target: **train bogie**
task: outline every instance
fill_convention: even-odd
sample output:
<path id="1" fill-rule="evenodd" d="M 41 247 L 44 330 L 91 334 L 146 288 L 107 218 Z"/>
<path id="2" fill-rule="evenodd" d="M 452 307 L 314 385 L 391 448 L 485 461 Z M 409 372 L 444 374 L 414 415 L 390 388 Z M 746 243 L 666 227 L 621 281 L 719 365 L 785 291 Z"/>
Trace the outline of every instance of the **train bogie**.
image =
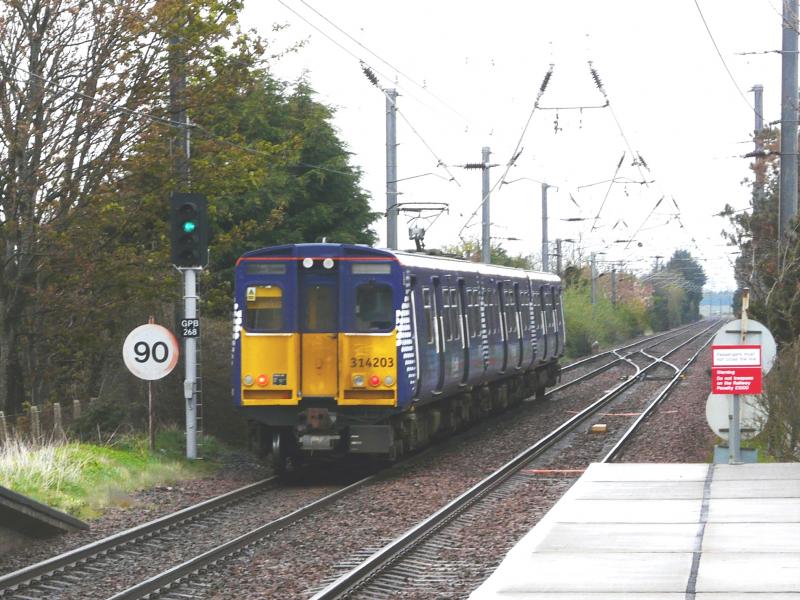
<path id="1" fill-rule="evenodd" d="M 446 258 L 335 244 L 301 244 L 263 249 L 246 254 L 237 262 L 232 384 L 234 401 L 254 424 L 260 448 L 272 453 L 278 466 L 315 454 L 332 455 L 350 453 L 379 454 L 393 457 L 427 444 L 432 438 L 456 430 L 552 385 L 558 374 L 558 360 L 564 350 L 564 327 L 560 301 L 560 281 L 554 275 L 472 263 Z"/>

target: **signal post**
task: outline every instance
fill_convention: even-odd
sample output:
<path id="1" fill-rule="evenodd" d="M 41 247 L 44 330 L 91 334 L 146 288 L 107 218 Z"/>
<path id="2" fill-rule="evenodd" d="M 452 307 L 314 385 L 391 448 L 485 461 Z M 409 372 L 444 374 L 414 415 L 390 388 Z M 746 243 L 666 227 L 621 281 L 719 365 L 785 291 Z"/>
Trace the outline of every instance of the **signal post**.
<path id="1" fill-rule="evenodd" d="M 186 458 L 197 459 L 197 411 L 196 392 L 197 370 L 197 339 L 199 335 L 199 320 L 197 316 L 197 272 L 201 271 L 208 262 L 208 243 L 209 231 L 207 209 L 207 200 L 204 195 L 193 193 L 173 193 L 170 199 L 170 233 L 172 263 L 183 275 L 184 318 L 181 322 L 181 332 L 184 339 L 185 375 L 183 389 L 186 406 Z"/>

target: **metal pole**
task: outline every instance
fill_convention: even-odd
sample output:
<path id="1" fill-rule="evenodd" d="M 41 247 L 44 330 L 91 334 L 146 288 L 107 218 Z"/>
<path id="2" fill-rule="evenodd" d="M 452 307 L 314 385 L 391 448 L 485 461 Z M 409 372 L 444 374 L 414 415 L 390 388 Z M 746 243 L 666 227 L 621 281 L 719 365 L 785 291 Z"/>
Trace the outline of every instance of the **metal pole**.
<path id="1" fill-rule="evenodd" d="M 562 275 L 562 240 L 557 238 L 556 243 L 556 272 L 560 278 Z"/>
<path id="2" fill-rule="evenodd" d="M 398 249 L 397 230 L 397 154 L 396 131 L 396 104 L 397 92 L 394 88 L 385 90 L 386 98 L 386 172 L 387 232 L 387 248 L 392 249 Z"/>
<path id="3" fill-rule="evenodd" d="M 549 271 L 549 246 L 547 224 L 547 190 L 550 186 L 545 183 L 541 183 L 541 190 L 542 212 L 542 270 L 546 272 Z"/>
<path id="4" fill-rule="evenodd" d="M 611 301 L 613 306 L 616 306 L 617 302 L 617 273 L 616 266 L 612 265 L 611 272 Z"/>
<path id="5" fill-rule="evenodd" d="M 195 394 L 196 372 L 196 337 L 186 337 L 184 348 L 185 376 L 184 385 L 184 397 L 186 404 L 186 458 L 191 459 L 197 459 L 196 427 L 197 423 Z M 196 287 L 196 269 L 182 269 L 184 281 L 184 316 L 188 319 L 196 319 L 196 302 L 197 298 Z"/>
<path id="6" fill-rule="evenodd" d="M 763 167 L 764 163 L 764 158 L 763 154 L 764 150 L 763 141 L 761 137 L 762 131 L 764 127 L 763 122 L 763 86 L 759 84 L 755 84 L 752 89 L 754 93 L 755 116 L 754 133 L 755 176 L 753 185 L 754 203 L 754 210 L 759 210 L 761 202 L 765 180 Z"/>
<path id="7" fill-rule="evenodd" d="M 783 4 L 782 68 L 781 109 L 781 145 L 780 152 L 781 158 L 779 200 L 779 242 L 784 243 L 788 234 L 789 224 L 796 213 L 798 193 L 797 184 L 798 123 L 798 0 L 785 0 Z"/>
<path id="8" fill-rule="evenodd" d="M 490 192 L 489 169 L 490 147 L 483 147 L 482 151 L 482 233 L 481 258 L 482 262 L 486 264 L 491 264 L 490 229 L 490 200 L 489 196 Z"/>
<path id="9" fill-rule="evenodd" d="M 593 307 L 596 303 L 596 253 L 592 252 L 590 256 L 590 264 L 591 286 L 591 303 Z"/>
<path id="10" fill-rule="evenodd" d="M 741 443 L 740 420 L 740 395 L 734 394 L 732 400 L 732 414 L 730 415 L 729 434 L 729 464 L 741 464 Z M 749 289 L 744 287 L 742 297 L 742 307 L 740 343 L 745 344 L 747 340 L 748 322 L 748 318 L 747 311 L 749 307 Z"/>

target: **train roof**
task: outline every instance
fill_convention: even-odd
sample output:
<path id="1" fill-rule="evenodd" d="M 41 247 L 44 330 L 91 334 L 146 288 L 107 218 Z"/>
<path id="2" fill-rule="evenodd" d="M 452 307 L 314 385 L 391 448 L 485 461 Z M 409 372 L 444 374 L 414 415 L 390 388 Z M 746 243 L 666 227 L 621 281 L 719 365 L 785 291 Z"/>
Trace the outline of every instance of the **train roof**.
<path id="1" fill-rule="evenodd" d="M 448 264 L 453 270 L 495 277 L 508 277 L 522 272 L 531 279 L 556 283 L 561 281 L 558 276 L 550 273 L 468 261 L 453 257 L 408 251 L 392 250 L 354 244 L 322 243 L 301 243 L 268 247 L 247 252 L 239 260 L 264 258 L 262 259 L 289 257 L 329 257 L 346 256 L 352 258 L 362 256 L 394 258 L 403 266 L 430 269 L 443 269 Z"/>
<path id="2" fill-rule="evenodd" d="M 455 270 L 488 276 L 499 277 L 505 277 L 522 272 L 531 279 L 556 283 L 560 282 L 560 278 L 555 274 L 511 267 L 474 262 L 452 257 L 435 255 L 413 252 L 386 250 L 393 254 L 401 265 L 420 268 L 441 269 L 446 264 L 452 264 Z"/>

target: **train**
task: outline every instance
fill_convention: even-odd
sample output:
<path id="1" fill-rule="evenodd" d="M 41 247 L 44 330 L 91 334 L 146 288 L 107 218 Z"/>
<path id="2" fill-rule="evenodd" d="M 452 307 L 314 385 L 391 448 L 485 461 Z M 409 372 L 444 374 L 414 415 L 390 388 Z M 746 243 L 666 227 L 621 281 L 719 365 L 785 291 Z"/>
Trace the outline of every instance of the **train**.
<path id="1" fill-rule="evenodd" d="M 430 253 L 379 249 L 361 245 L 333 243 L 306 243 L 268 247 L 244 253 L 236 262 L 232 367 L 232 398 L 250 425 L 251 438 L 260 452 L 269 457 L 276 472 L 285 473 L 314 458 L 372 455 L 392 461 L 433 441 L 529 397 L 543 397 L 546 387 L 557 384 L 566 343 L 561 280 L 554 274 L 472 262 Z"/>

